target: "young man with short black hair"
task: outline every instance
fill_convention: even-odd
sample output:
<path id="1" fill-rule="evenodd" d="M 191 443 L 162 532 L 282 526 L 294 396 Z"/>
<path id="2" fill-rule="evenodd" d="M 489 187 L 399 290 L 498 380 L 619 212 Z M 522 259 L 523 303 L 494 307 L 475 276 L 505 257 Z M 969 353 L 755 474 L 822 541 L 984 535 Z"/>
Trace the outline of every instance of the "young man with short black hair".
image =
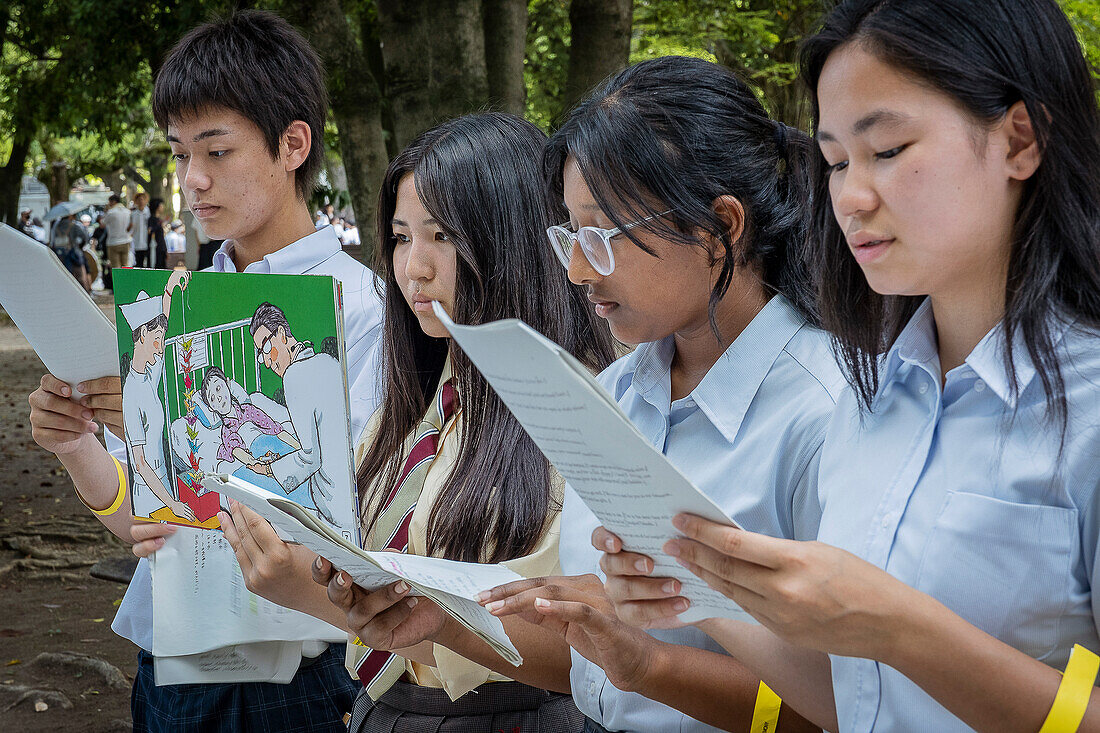
<path id="1" fill-rule="evenodd" d="M 377 404 L 382 306 L 372 272 L 342 252 L 332 229 L 315 230 L 307 203 L 323 161 L 322 136 L 327 104 L 323 75 L 317 55 L 293 28 L 272 13 L 250 10 L 195 28 L 176 45 L 161 68 L 153 92 L 153 111 L 172 148 L 181 190 L 192 212 L 210 236 L 226 240 L 214 257 L 213 271 L 331 275 L 342 281 L 352 434 L 357 436 Z M 132 703 L 135 731 L 172 728 L 279 731 L 343 730 L 342 715 L 350 710 L 357 688 L 344 668 L 342 647 L 330 647 L 314 657 L 303 646 L 303 663 L 290 685 L 255 683 L 156 687 L 153 683 L 151 582 L 146 560 L 141 561 L 112 628 L 142 647 Z M 80 385 L 88 397 L 75 404 L 68 387 L 48 374 L 30 399 L 33 437 L 41 446 L 56 453 L 73 478 L 79 497 L 95 511 L 112 506 L 119 489 L 113 455 L 124 462 L 125 446 L 113 435 L 106 436 L 111 455 L 94 436 L 96 419 L 120 435 L 120 388 L 117 376 Z M 99 518 L 112 531 L 148 554 L 175 531 L 168 525 L 130 522 L 128 497 L 124 497 L 117 512 Z M 325 645 L 306 641 L 317 653 Z"/>

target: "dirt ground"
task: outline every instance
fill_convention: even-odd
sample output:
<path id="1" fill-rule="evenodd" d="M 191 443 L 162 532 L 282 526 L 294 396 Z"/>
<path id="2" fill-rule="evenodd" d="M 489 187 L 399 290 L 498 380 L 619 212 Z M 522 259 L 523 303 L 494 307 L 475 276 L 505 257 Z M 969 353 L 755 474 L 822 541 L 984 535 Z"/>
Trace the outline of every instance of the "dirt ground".
<path id="1" fill-rule="evenodd" d="M 90 577 L 91 566 L 102 558 L 126 557 L 130 549 L 106 530 L 77 499 L 67 474 L 54 456 L 39 448 L 32 440 L 28 423 L 28 398 L 44 371 L 41 362 L 5 314 L 0 310 L 0 731 L 96 732 L 130 730 L 129 691 L 136 667 L 136 647 L 113 633 L 109 627 L 126 588 L 122 584 Z M 110 313 L 110 296 L 96 295 L 97 302 Z"/>

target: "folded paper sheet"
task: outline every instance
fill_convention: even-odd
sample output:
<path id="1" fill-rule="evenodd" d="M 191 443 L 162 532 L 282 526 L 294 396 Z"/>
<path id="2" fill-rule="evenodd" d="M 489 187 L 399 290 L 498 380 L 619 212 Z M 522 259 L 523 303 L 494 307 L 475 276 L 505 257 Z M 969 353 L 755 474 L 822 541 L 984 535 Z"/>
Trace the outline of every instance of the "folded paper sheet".
<path id="1" fill-rule="evenodd" d="M 606 528 L 620 536 L 627 550 L 648 555 L 655 560 L 654 576 L 678 578 L 692 605 L 679 619 L 687 623 L 716 616 L 756 622 L 733 601 L 712 589 L 661 551 L 665 541 L 679 534 L 670 521 L 678 512 L 692 513 L 725 525 L 737 525 L 642 436 L 607 392 L 572 355 L 519 320 L 511 319 L 478 326 L 456 326 L 437 302 L 432 304 L 436 315 L 558 471 Z"/>
<path id="2" fill-rule="evenodd" d="M 275 641 L 231 646 L 193 655 L 154 658 L 154 672 L 155 682 L 158 686 L 196 683 L 221 683 L 266 682 L 278 684 L 287 684 L 293 679 L 302 662 L 302 643 Z"/>
<path id="3" fill-rule="evenodd" d="M 322 640 L 337 642 L 347 641 L 345 632 L 305 613 L 285 608 L 252 593 L 246 587 L 236 558 L 221 532 L 180 526 L 151 558 L 154 616 L 153 655 L 158 656 L 179 656 L 206 652 L 224 647 L 258 642 Z"/>
<path id="4" fill-rule="evenodd" d="M 420 595 L 431 599 L 474 634 L 481 638 L 511 664 L 520 665 L 522 658 L 506 634 L 501 622 L 477 603 L 476 596 L 480 591 L 522 578 L 504 565 L 470 563 L 399 553 L 366 551 L 350 543 L 298 504 L 282 499 L 229 475 L 211 475 L 205 477 L 217 483 L 219 492 L 253 509 L 283 534 L 330 561 L 336 567 L 348 573 L 357 584 L 369 590 L 404 579 L 411 587 L 413 595 Z"/>
<path id="5" fill-rule="evenodd" d="M 74 387 L 81 381 L 119 374 L 119 359 L 115 348 L 116 332 L 114 326 L 49 248 L 8 226 L 0 224 L 0 294 L 0 303 L 32 346 L 49 372 Z"/>

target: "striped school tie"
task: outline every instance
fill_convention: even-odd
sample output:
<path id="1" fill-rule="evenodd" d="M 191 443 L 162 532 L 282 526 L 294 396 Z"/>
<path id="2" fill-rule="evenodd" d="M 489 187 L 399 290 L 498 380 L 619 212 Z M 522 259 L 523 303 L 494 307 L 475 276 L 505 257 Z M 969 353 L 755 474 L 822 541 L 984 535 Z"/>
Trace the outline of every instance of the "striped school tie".
<path id="1" fill-rule="evenodd" d="M 453 385 L 449 379 L 438 390 L 419 427 L 411 448 L 397 480 L 384 501 L 384 509 L 372 533 L 374 537 L 389 537 L 381 549 L 405 552 L 408 546 L 408 534 L 414 509 L 421 493 L 429 470 L 438 450 L 439 437 L 444 426 L 454 413 L 455 397 Z M 388 651 L 370 650 L 356 666 L 356 673 L 372 699 L 377 701 L 405 672 L 405 659 Z M 355 644 L 362 644 L 356 639 Z"/>

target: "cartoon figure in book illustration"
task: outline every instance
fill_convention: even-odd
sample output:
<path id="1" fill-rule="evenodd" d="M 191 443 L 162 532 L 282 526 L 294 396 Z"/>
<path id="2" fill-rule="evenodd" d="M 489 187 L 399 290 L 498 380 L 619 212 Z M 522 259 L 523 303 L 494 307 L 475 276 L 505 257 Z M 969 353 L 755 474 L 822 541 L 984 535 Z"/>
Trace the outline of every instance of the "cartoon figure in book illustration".
<path id="1" fill-rule="evenodd" d="M 217 460 L 221 462 L 238 461 L 254 472 L 260 474 L 265 473 L 265 467 L 286 452 L 270 447 L 262 456 L 255 456 L 252 451 L 261 439 L 255 441 L 248 447 L 241 435 L 241 427 L 251 423 L 262 435 L 275 437 L 292 450 L 297 450 L 301 447 L 294 435 L 268 414 L 251 402 L 240 402 L 234 394 L 234 388 L 239 388 L 239 384 L 230 381 L 219 367 L 210 367 L 204 376 L 200 392 L 205 403 L 221 420 L 221 444 L 217 453 Z"/>
<path id="2" fill-rule="evenodd" d="M 135 514 L 139 516 L 150 516 L 159 509 L 167 508 L 177 518 L 195 522 L 195 515 L 191 508 L 180 501 L 169 480 L 163 442 L 166 416 L 159 390 L 164 374 L 165 339 L 173 292 L 177 287 L 182 292 L 189 282 L 190 273 L 183 271 L 172 272 L 162 296 L 151 296 L 142 289 L 133 303 L 119 305 L 133 338 L 133 354 L 123 389 L 123 415 L 133 477 L 132 498 Z"/>
<path id="3" fill-rule="evenodd" d="M 134 517 L 217 530 L 219 510 L 226 507 L 209 474 L 228 474 L 316 512 L 344 537 L 353 537 L 357 514 L 349 437 L 347 397 L 341 353 L 340 294 L 330 277 L 168 272 L 120 269 L 115 285 L 119 314 L 119 350 L 126 376 L 123 389 L 128 443 L 134 468 Z M 266 301 L 295 303 L 286 311 Z"/>
<path id="4" fill-rule="evenodd" d="M 334 526 L 338 526 L 334 518 L 334 498 L 346 495 L 350 480 L 346 457 L 346 427 L 333 424 L 333 420 L 344 414 L 341 389 L 318 390 L 316 386 L 342 384 L 343 376 L 339 362 L 329 354 L 316 351 L 312 342 L 295 340 L 284 312 L 273 304 L 265 302 L 256 309 L 249 327 L 258 353 L 257 360 L 282 379 L 285 403 L 300 445 L 298 449 L 269 462 L 257 461 L 258 473 L 271 477 L 288 494 L 300 486 L 307 485 L 314 504 L 321 517 Z"/>

